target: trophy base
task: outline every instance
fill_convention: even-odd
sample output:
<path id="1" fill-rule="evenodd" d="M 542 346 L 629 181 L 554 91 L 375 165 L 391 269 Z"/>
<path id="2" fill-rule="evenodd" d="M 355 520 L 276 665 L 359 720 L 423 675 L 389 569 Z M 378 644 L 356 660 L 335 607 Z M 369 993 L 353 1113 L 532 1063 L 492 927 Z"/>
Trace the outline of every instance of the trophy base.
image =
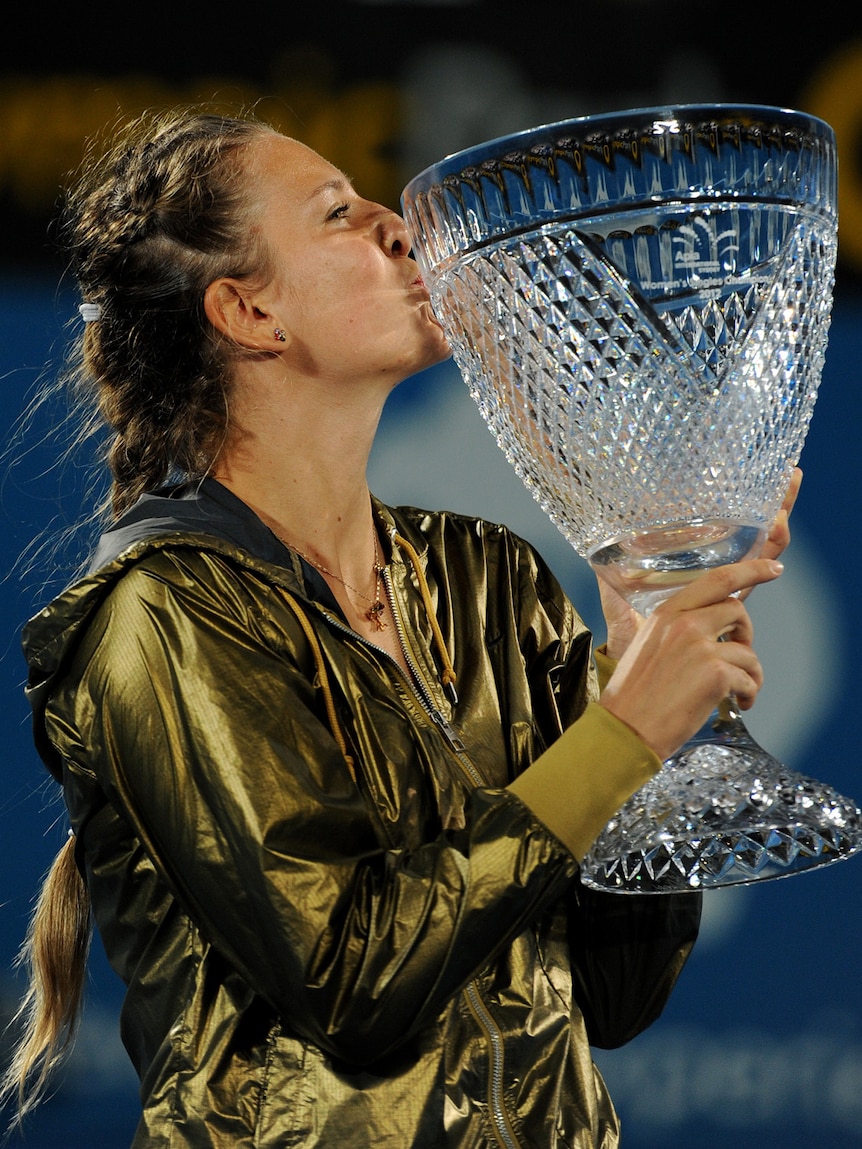
<path id="1" fill-rule="evenodd" d="M 754 741 L 729 702 L 716 712 L 705 728 L 662 767 L 661 771 L 629 800 L 605 828 L 581 865 L 581 882 L 592 888 L 617 893 L 661 894 L 709 889 L 786 877 L 849 858 L 862 849 L 862 813 L 855 803 L 826 785 L 787 769 Z"/>

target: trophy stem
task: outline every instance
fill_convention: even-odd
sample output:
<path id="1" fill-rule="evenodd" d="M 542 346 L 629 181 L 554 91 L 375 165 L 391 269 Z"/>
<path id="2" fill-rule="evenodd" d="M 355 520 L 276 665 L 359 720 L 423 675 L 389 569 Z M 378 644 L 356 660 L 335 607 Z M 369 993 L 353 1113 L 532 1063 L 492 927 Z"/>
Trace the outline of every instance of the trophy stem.
<path id="1" fill-rule="evenodd" d="M 755 743 L 730 698 L 717 709 L 704 727 L 663 766 L 659 773 L 627 802 L 600 835 L 581 867 L 581 880 L 589 887 L 620 893 L 670 893 L 750 883 L 789 876 L 851 857 L 862 848 L 862 810 L 827 785 L 790 770 Z"/>

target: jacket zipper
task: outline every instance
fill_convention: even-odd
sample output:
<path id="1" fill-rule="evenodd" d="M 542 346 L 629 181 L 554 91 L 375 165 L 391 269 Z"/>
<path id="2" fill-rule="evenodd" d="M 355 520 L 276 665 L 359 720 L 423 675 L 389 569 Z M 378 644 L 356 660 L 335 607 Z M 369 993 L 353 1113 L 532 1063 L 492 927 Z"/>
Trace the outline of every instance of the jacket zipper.
<path id="1" fill-rule="evenodd" d="M 327 610 L 327 619 L 337 628 L 357 640 L 370 646 L 394 665 L 410 685 L 425 711 L 440 731 L 470 780 L 477 786 L 483 785 L 484 781 L 467 755 L 463 742 L 437 707 L 409 648 L 391 582 L 391 574 L 387 566 L 382 572 L 385 590 L 400 647 L 409 671 L 409 679 L 394 658 L 381 648 L 365 639 Z M 486 1037 L 489 1053 L 489 1108 L 496 1137 L 502 1149 L 521 1149 L 505 1109 L 503 1093 L 503 1061 L 504 1045 L 502 1032 L 483 1002 L 478 987 L 478 982 L 474 981 L 464 988 L 471 1013 Z"/>
<path id="2" fill-rule="evenodd" d="M 463 742 L 437 707 L 407 646 L 402 624 L 393 602 L 388 583 L 388 572 L 384 572 L 384 582 L 400 646 L 410 672 L 408 676 L 397 661 L 383 648 L 360 635 L 329 610 L 322 608 L 328 623 L 335 629 L 364 645 L 373 649 L 374 653 L 386 659 L 400 674 L 420 703 L 423 710 L 442 733 L 447 744 L 474 786 L 481 786 L 485 783 L 468 756 Z"/>
<path id="3" fill-rule="evenodd" d="M 520 1149 L 520 1145 L 514 1132 L 506 1111 L 503 1090 L 504 1045 L 502 1032 L 482 1000 L 477 980 L 464 987 L 469 1007 L 477 1023 L 486 1036 L 489 1053 L 489 1093 L 488 1102 L 494 1130 L 501 1149 Z M 436 705 L 407 644 L 405 632 L 392 587 L 390 570 L 387 566 L 383 571 L 384 586 L 402 653 L 409 669 L 416 693 L 432 719 L 442 732 L 474 785 L 481 785 L 482 781 L 467 754 L 463 743 Z"/>
<path id="4" fill-rule="evenodd" d="M 479 1027 L 486 1035 L 490 1051 L 488 1076 L 489 1108 L 496 1137 L 503 1149 L 520 1149 L 520 1145 L 507 1114 L 503 1092 L 503 1040 L 501 1032 L 481 997 L 477 980 L 466 986 L 465 991 L 469 1007 Z"/>
<path id="5" fill-rule="evenodd" d="M 397 605 L 391 580 L 391 573 L 387 565 L 382 572 L 384 586 L 400 647 L 410 673 L 411 684 L 423 707 L 431 719 L 441 732 L 474 786 L 482 786 L 483 780 L 468 756 L 463 742 L 436 705 L 409 648 L 400 614 Z"/>

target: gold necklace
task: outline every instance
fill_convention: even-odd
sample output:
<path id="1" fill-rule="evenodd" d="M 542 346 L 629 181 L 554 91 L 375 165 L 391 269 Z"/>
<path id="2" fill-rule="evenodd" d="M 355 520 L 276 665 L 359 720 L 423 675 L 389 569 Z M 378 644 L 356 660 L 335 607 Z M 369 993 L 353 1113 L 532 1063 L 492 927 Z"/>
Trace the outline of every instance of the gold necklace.
<path id="1" fill-rule="evenodd" d="M 321 573 L 337 580 L 347 589 L 371 605 L 365 613 L 365 617 L 374 625 L 375 630 L 381 630 L 386 629 L 386 623 L 383 618 L 385 603 L 380 595 L 381 576 L 385 568 L 379 561 L 378 539 L 377 530 L 373 528 L 373 536 L 374 558 L 373 569 L 375 576 L 375 593 L 373 599 L 348 583 L 340 576 L 312 558 L 296 546 L 291 548 Z M 287 546 L 291 546 L 286 540 L 280 539 Z"/>

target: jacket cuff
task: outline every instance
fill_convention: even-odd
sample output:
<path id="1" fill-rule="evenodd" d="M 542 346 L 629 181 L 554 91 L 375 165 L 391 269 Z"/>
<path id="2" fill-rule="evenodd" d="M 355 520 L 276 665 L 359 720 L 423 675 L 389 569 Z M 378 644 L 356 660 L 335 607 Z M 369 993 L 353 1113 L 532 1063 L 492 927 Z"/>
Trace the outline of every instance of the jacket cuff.
<path id="1" fill-rule="evenodd" d="M 629 727 L 598 703 L 590 703 L 584 712 L 549 749 L 538 758 L 508 786 L 572 853 L 580 862 L 603 828 L 629 797 L 661 769 L 661 760 Z"/>

